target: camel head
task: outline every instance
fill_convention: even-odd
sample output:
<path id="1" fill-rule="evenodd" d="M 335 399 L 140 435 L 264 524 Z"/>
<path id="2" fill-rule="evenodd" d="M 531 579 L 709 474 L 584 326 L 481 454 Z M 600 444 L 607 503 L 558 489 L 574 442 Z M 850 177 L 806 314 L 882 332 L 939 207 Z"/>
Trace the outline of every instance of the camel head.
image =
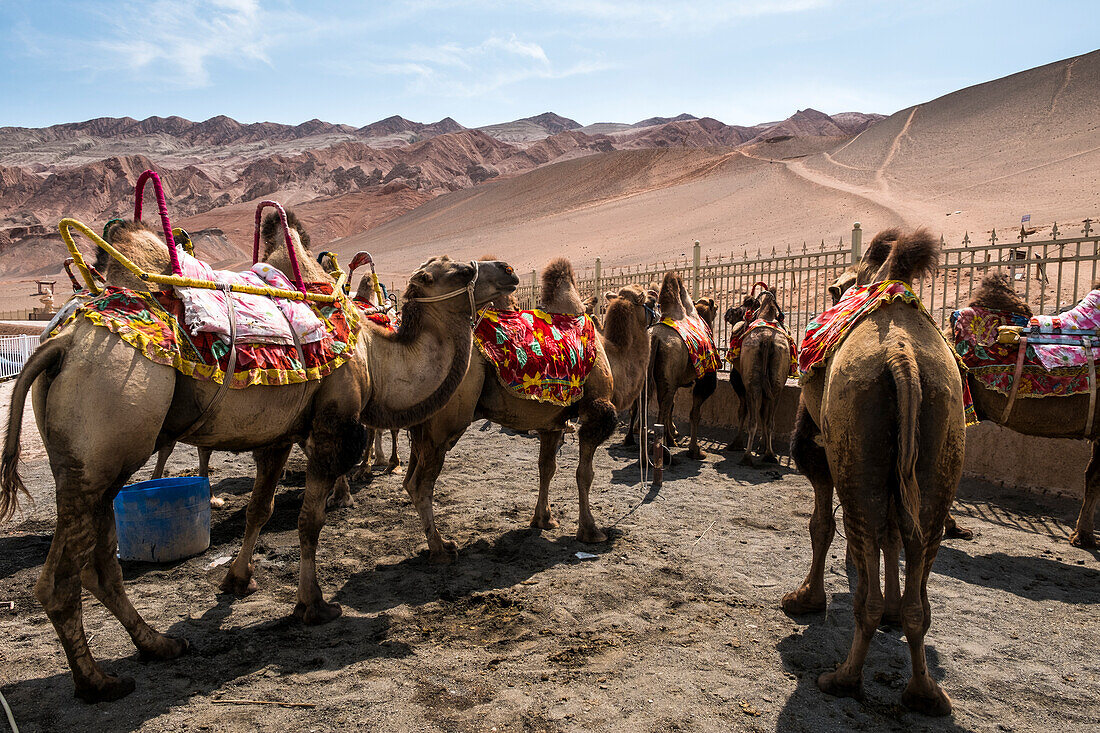
<path id="1" fill-rule="evenodd" d="M 520 303 L 513 293 L 509 292 L 498 297 L 492 300 L 489 305 L 496 310 L 501 311 L 515 311 L 520 310 Z M 478 262 L 500 262 L 499 258 L 493 255 L 486 254 L 478 258 Z"/>
<path id="2" fill-rule="evenodd" d="M 775 293 L 771 290 L 765 290 L 759 296 L 759 305 L 756 311 L 755 316 L 767 321 L 782 322 L 783 318 L 783 314 L 778 305 Z"/>
<path id="3" fill-rule="evenodd" d="M 1030 318 L 1033 314 L 1029 306 L 1016 292 L 1007 276 L 1001 272 L 995 272 L 986 275 L 982 280 L 979 286 L 974 292 L 967 307 L 978 307 L 1018 314 Z"/>
<path id="4" fill-rule="evenodd" d="M 727 309 L 724 315 L 725 322 L 732 326 L 747 319 L 748 314 L 754 314 L 759 307 L 759 302 L 758 298 L 750 295 L 745 298 L 740 306 L 732 307 Z"/>
<path id="5" fill-rule="evenodd" d="M 901 235 L 900 229 L 895 227 L 880 232 L 875 236 L 858 264 L 849 267 L 839 276 L 827 290 L 834 306 L 838 302 L 846 291 L 854 287 L 861 287 L 874 281 L 878 271 L 885 262 L 895 243 Z"/>
<path id="6" fill-rule="evenodd" d="M 565 258 L 558 258 L 551 261 L 544 269 L 541 277 L 540 304 L 546 312 L 555 313 L 580 314 L 585 312 L 585 304 L 582 302 L 576 287 L 575 276 L 571 262 Z"/>
<path id="7" fill-rule="evenodd" d="M 715 300 L 709 297 L 702 297 L 693 303 L 695 311 L 712 329 L 718 310 Z"/>
<path id="8" fill-rule="evenodd" d="M 614 328 L 625 328 L 633 321 L 635 329 L 643 331 L 652 324 L 652 308 L 645 292 L 639 285 L 626 285 L 615 294 L 609 291 L 605 294 L 608 304 L 604 319 L 604 331 L 609 332 Z"/>
<path id="9" fill-rule="evenodd" d="M 454 296 L 437 301 L 445 308 L 471 315 L 467 290 L 470 283 L 474 282 L 473 296 L 475 304 L 479 307 L 512 293 L 520 282 L 511 266 L 501 261 L 482 261 L 467 263 L 456 261 L 447 256 L 431 258 L 420 266 L 410 277 L 403 300 L 407 302 L 417 302 L 413 299 L 433 298 L 450 294 Z"/>

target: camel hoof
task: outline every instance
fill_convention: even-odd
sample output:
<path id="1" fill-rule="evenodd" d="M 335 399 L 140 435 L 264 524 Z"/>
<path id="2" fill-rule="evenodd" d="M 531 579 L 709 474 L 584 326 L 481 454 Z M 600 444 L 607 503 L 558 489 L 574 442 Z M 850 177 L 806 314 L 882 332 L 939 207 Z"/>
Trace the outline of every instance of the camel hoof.
<path id="1" fill-rule="evenodd" d="M 585 528 L 579 526 L 577 533 L 577 540 L 587 544 L 596 544 L 605 542 L 607 539 L 607 534 L 595 527 Z"/>
<path id="2" fill-rule="evenodd" d="M 747 466 L 754 467 L 757 465 L 753 457 L 751 451 L 746 450 L 739 464 Z"/>
<path id="3" fill-rule="evenodd" d="M 911 680 L 901 697 L 901 702 L 904 707 L 912 711 L 926 716 L 939 717 L 950 715 L 952 711 L 952 704 L 950 698 L 939 686 L 934 683 L 931 691 L 922 690 L 918 691 Z"/>
<path id="4" fill-rule="evenodd" d="M 114 701 L 126 696 L 133 692 L 135 688 L 135 682 L 132 677 L 104 675 L 105 681 L 99 685 L 89 686 L 77 686 L 74 692 L 76 698 L 90 704 Z"/>
<path id="5" fill-rule="evenodd" d="M 404 472 L 404 470 L 400 463 L 397 464 L 392 464 L 388 465 L 384 472 L 383 471 L 384 475 L 402 475 Z"/>
<path id="6" fill-rule="evenodd" d="M 342 609 L 339 603 L 330 603 L 323 600 L 308 605 L 299 601 L 296 605 L 293 615 L 308 625 L 319 625 L 328 623 L 340 617 L 342 613 Z"/>
<path id="7" fill-rule="evenodd" d="M 356 505 L 354 499 L 350 494 L 338 496 L 334 495 L 330 496 L 326 502 L 326 510 L 330 510 L 346 508 L 352 508 Z"/>
<path id="8" fill-rule="evenodd" d="M 429 551 L 429 561 L 434 564 L 441 565 L 446 565 L 454 563 L 457 559 L 458 554 L 456 550 L 445 549 L 441 551 Z"/>
<path id="9" fill-rule="evenodd" d="M 185 639 L 161 635 L 157 644 L 139 650 L 139 658 L 143 661 L 161 661 L 174 659 L 184 655 L 190 650 L 191 644 Z"/>
<path id="10" fill-rule="evenodd" d="M 250 575 L 245 578 L 238 577 L 230 571 L 225 577 L 219 587 L 223 592 L 228 593 L 240 598 L 248 596 L 257 591 L 259 587 L 254 578 Z"/>
<path id="11" fill-rule="evenodd" d="M 637 444 L 633 432 L 628 431 L 624 437 L 622 444 L 624 446 L 634 446 Z"/>
<path id="12" fill-rule="evenodd" d="M 726 452 L 732 452 L 744 450 L 744 445 L 742 441 L 735 440 L 728 443 L 722 450 Z"/>
<path id="13" fill-rule="evenodd" d="M 947 539 L 959 539 L 968 541 L 973 539 L 975 535 L 973 531 L 955 524 L 953 526 L 945 527 L 944 538 Z"/>
<path id="14" fill-rule="evenodd" d="M 224 508 L 227 502 L 224 498 L 218 497 L 211 495 L 210 500 L 210 507 L 213 509 L 219 509 Z"/>
<path id="15" fill-rule="evenodd" d="M 530 521 L 530 527 L 538 529 L 554 529 L 559 527 L 559 522 L 550 515 L 541 518 L 537 515 Z"/>
<path id="16" fill-rule="evenodd" d="M 357 483 L 367 483 L 371 481 L 373 476 L 371 469 L 368 467 L 363 469 L 359 469 L 353 472 L 350 476 L 350 480 Z"/>
<path id="17" fill-rule="evenodd" d="M 761 462 L 767 464 L 778 464 L 778 460 L 776 454 L 766 454 L 760 458 Z"/>
<path id="18" fill-rule="evenodd" d="M 815 598 L 808 593 L 804 593 L 800 591 L 793 591 L 786 594 L 781 601 L 781 608 L 787 614 L 795 616 L 822 612 L 826 610 L 827 603 L 824 597 L 819 598 Z"/>
<path id="19" fill-rule="evenodd" d="M 698 448 L 689 452 L 689 457 L 695 460 L 701 460 L 705 459 L 707 454 L 702 450 Z"/>
<path id="20" fill-rule="evenodd" d="M 818 687 L 826 694 L 837 697 L 862 698 L 862 679 L 851 680 L 843 677 L 838 671 L 821 674 L 817 681 Z"/>
<path id="21" fill-rule="evenodd" d="M 1093 549 L 1097 548 L 1097 542 L 1093 533 L 1091 532 L 1084 533 L 1076 530 L 1070 537 L 1070 544 L 1076 547 L 1089 549 Z"/>

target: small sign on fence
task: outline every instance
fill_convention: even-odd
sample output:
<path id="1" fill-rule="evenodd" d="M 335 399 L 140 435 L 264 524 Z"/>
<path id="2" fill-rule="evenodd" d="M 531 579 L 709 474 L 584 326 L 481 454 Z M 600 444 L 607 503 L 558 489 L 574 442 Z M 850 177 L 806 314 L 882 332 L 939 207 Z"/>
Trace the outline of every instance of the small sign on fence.
<path id="1" fill-rule="evenodd" d="M 1030 214 L 1026 214 L 1021 217 L 1021 224 L 1030 222 L 1031 216 Z"/>

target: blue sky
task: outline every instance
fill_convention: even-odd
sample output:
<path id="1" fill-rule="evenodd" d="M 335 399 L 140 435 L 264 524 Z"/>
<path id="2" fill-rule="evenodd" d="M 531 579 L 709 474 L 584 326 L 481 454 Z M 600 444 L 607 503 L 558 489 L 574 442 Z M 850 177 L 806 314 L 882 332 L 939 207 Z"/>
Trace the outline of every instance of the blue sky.
<path id="1" fill-rule="evenodd" d="M 198 121 L 221 113 L 245 122 L 268 120 L 294 124 L 313 118 L 360 125 L 394 114 L 425 122 L 449 116 L 470 127 L 553 111 L 582 122 L 626 121 L 687 112 L 743 125 L 784 118 L 799 108 L 889 113 L 965 87 L 1100 47 L 1100 12 L 1096 0 L 1031 2 L 1004 0 L 925 0 L 911 3 L 882 0 L 621 0 L 408 0 L 169 0 L 0 2 L 0 125 L 38 126 L 105 116 L 178 115 Z"/>

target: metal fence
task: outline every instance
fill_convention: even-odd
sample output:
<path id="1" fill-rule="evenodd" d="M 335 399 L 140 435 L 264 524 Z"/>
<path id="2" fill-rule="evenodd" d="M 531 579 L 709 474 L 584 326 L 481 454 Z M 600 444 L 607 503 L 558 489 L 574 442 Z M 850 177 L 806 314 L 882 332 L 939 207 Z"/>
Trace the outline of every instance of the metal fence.
<path id="1" fill-rule="evenodd" d="M 39 337 L 34 335 L 17 335 L 13 336 L 0 336 L 0 381 L 18 375 L 26 361 L 39 345 Z"/>
<path id="2" fill-rule="evenodd" d="M 758 281 L 774 288 L 791 332 L 800 340 L 810 320 L 831 304 L 826 290 L 845 268 L 862 257 L 864 232 L 857 222 L 847 240 L 834 245 L 804 246 L 770 254 L 702 256 L 700 242 L 695 242 L 692 258 L 627 267 L 604 269 L 598 257 L 594 269 L 584 270 L 577 279 L 582 297 L 600 294 L 600 312 L 604 306 L 603 293 L 625 285 L 659 283 L 667 271 L 678 270 L 695 299 L 704 296 L 715 298 L 720 309 L 715 325 L 715 339 L 720 348 L 728 342 L 729 325 L 721 318 L 727 308 L 740 302 Z M 1007 274 L 1035 313 L 1056 313 L 1072 307 L 1093 287 L 1100 262 L 1100 234 L 1092 229 L 1094 221 L 1087 218 L 1070 233 L 1053 224 L 1046 239 L 1033 239 L 1036 230 L 1022 229 L 1009 238 L 992 230 L 983 242 L 975 242 L 967 233 L 958 247 L 944 243 L 938 272 L 912 284 L 935 319 L 945 327 L 952 312 L 966 305 L 984 274 L 999 270 Z M 538 295 L 537 273 L 528 273 L 516 294 L 522 308 L 535 308 Z"/>

